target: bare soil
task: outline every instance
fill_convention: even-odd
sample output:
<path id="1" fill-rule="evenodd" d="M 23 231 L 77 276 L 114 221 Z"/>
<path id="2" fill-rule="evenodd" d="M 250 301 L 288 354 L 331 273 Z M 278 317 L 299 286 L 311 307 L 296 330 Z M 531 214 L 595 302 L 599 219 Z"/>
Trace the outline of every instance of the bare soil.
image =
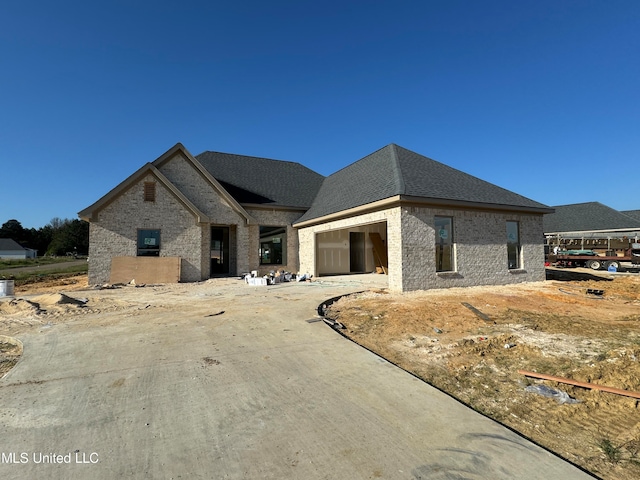
<path id="1" fill-rule="evenodd" d="M 50 321 L 43 319 L 65 313 L 84 304 L 62 294 L 52 292 L 82 290 L 88 287 L 86 273 L 77 275 L 59 275 L 32 280 L 14 289 L 17 295 L 31 295 L 44 294 L 39 297 L 28 300 L 7 298 L 0 300 L 0 335 L 12 335 L 31 327 Z M 22 350 L 19 346 L 5 340 L 0 336 L 0 379 L 13 368 L 22 354 Z"/>
<path id="2" fill-rule="evenodd" d="M 590 472 L 605 479 L 640 479 L 640 411 L 638 399 L 559 383 L 532 379 L 517 373 L 520 369 L 633 391 L 640 391 L 640 276 L 615 277 L 611 282 L 590 275 L 588 281 L 552 281 L 508 286 L 460 288 L 403 294 L 389 294 L 385 291 L 368 292 L 342 298 L 329 308 L 327 315 L 347 327 L 341 331 L 348 337 L 486 415 L 509 427 Z M 526 386 L 543 384 L 566 393 L 579 403 L 559 403 L 556 399 L 525 391 Z M 587 293 L 588 289 L 605 290 L 602 296 Z M 480 316 L 462 304 L 470 304 L 480 312 Z"/>

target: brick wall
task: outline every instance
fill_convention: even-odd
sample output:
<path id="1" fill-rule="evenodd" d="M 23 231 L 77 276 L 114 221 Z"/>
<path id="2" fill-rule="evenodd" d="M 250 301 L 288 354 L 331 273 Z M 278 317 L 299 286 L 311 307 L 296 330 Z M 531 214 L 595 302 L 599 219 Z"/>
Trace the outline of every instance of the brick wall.
<path id="1" fill-rule="evenodd" d="M 434 288 L 460 287 L 478 285 L 497 285 L 545 280 L 542 219 L 542 215 L 502 212 L 449 209 L 439 209 L 419 207 L 402 207 L 402 246 L 403 256 L 402 291 Z M 435 257 L 436 234 L 434 227 L 434 216 L 448 216 L 453 218 L 453 237 L 455 253 L 455 272 L 436 272 Z M 506 221 L 518 221 L 520 229 L 520 241 L 522 248 L 521 269 L 510 270 L 507 264 Z"/>
<path id="2" fill-rule="evenodd" d="M 201 272 L 203 263 L 202 252 L 203 227 L 197 224 L 194 215 L 165 188 L 153 175 L 149 174 L 133 185 L 101 210 L 90 224 L 89 283 L 96 284 L 108 282 L 112 256 L 137 256 L 137 229 L 161 229 L 160 256 L 178 256 L 182 258 L 181 269 L 181 281 L 195 281 L 203 279 Z M 143 198 L 143 185 L 145 181 L 156 182 L 156 202 L 145 202 Z"/>
<path id="3" fill-rule="evenodd" d="M 430 208 L 414 206 L 401 206 L 299 229 L 298 233 L 300 248 L 300 271 L 317 275 L 316 252 L 316 233 L 353 228 L 360 225 L 383 221 L 387 223 L 387 243 L 389 266 L 389 288 L 393 291 L 409 291 L 422 289 L 504 284 L 545 280 L 542 220 L 542 215 L 472 210 Z M 455 261 L 456 269 L 452 272 L 436 272 L 434 216 L 449 216 L 453 218 Z M 520 239 L 522 247 L 522 269 L 509 270 L 507 266 L 506 225 L 507 220 L 518 221 L 520 226 Z"/>
<path id="4" fill-rule="evenodd" d="M 232 276 L 249 270 L 249 228 L 245 217 L 238 213 L 200 173 L 179 153 L 161 165 L 159 169 L 195 206 L 209 217 L 212 226 L 230 226 L 229 237 L 229 252 L 230 258 L 229 269 Z M 208 278 L 210 273 L 210 229 L 203 233 L 201 248 L 203 261 L 201 266 L 202 278 Z"/>
<path id="5" fill-rule="evenodd" d="M 299 258 L 298 254 L 299 246 L 297 231 L 292 227 L 292 223 L 302 216 L 304 212 L 298 211 L 253 208 L 247 208 L 247 212 L 257 221 L 258 225 L 253 225 L 249 226 L 249 253 L 248 255 L 249 267 L 247 271 L 258 270 L 259 274 L 263 275 L 271 271 L 282 270 L 295 273 L 299 271 Z M 259 226 L 286 226 L 287 244 L 287 256 L 286 263 L 282 265 L 260 265 L 259 250 L 260 246 L 259 231 Z"/>
<path id="6" fill-rule="evenodd" d="M 232 207 L 194 167 L 181 154 L 177 154 L 169 160 L 160 165 L 159 169 L 182 194 L 186 197 L 201 211 L 208 216 L 213 224 L 222 225 L 232 225 L 242 223 L 246 223 L 244 218 L 236 211 Z"/>
<path id="7" fill-rule="evenodd" d="M 135 256 L 137 252 L 137 229 L 161 229 L 161 256 L 178 256 L 183 258 L 181 281 L 198 281 L 208 278 L 210 274 L 211 226 L 229 226 L 230 275 L 234 275 L 258 269 L 262 274 L 278 268 L 294 272 L 298 270 L 298 237 L 291 224 L 301 216 L 303 212 L 268 209 L 252 209 L 249 213 L 260 225 L 248 225 L 247 219 L 236 210 L 219 193 L 190 163 L 181 153 L 162 163 L 159 169 L 177 189 L 201 211 L 209 217 L 211 224 L 197 225 L 191 212 L 150 174 L 146 176 L 101 210 L 90 226 L 90 241 L 89 282 L 94 283 L 108 282 L 112 256 Z M 287 226 L 287 259 L 284 265 L 259 266 L 259 226 Z M 156 181 L 156 202 L 144 202 L 142 194 L 144 181 Z"/>

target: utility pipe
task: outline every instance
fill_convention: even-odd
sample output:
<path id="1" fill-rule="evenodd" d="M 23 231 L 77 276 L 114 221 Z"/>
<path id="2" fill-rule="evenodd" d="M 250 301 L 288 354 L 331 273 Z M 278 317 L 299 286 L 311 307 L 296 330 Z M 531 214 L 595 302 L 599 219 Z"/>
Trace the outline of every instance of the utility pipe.
<path id="1" fill-rule="evenodd" d="M 519 373 L 525 376 L 569 384 L 580 387 L 612 393 L 624 396 L 627 396 L 640 399 L 640 392 L 635 392 L 599 385 L 591 383 L 581 382 L 561 377 L 559 377 L 522 370 L 518 370 Z"/>

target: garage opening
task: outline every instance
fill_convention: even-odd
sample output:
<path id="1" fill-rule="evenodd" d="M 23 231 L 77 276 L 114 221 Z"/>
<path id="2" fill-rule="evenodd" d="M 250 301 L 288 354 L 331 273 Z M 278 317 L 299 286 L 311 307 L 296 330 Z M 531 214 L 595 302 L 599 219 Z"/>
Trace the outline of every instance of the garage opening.
<path id="1" fill-rule="evenodd" d="M 345 229 L 316 233 L 316 261 L 317 275 L 322 276 L 377 272 L 386 274 L 387 260 L 387 225 L 385 221 L 377 223 L 350 227 Z"/>

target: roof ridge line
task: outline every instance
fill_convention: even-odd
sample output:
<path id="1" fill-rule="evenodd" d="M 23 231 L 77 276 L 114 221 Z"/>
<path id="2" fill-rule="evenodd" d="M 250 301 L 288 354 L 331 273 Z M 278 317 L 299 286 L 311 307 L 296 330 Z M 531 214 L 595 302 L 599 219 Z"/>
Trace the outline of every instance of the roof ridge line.
<path id="1" fill-rule="evenodd" d="M 211 150 L 206 150 L 198 154 L 193 156 L 196 158 L 207 153 L 225 155 L 237 157 L 241 157 L 259 160 L 264 160 L 276 162 L 286 163 L 298 165 L 303 167 L 316 173 L 315 171 L 298 161 L 277 159 L 252 155 L 248 155 L 232 153 L 228 152 L 223 152 Z"/>
<path id="2" fill-rule="evenodd" d="M 392 161 L 392 166 L 395 177 L 398 187 L 398 194 L 402 195 L 406 193 L 405 184 L 402 173 L 397 152 L 398 145 L 391 143 Z"/>

